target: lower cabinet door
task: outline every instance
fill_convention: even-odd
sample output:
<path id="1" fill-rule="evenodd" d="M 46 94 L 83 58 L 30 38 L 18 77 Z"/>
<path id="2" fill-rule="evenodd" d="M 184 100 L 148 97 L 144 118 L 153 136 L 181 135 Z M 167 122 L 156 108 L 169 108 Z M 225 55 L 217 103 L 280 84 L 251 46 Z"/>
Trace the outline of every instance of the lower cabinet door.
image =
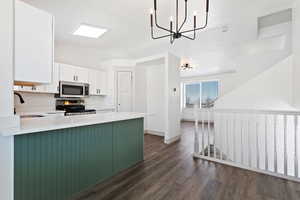
<path id="1" fill-rule="evenodd" d="M 138 119 L 134 120 L 131 120 L 119 122 L 115 122 L 113 126 L 113 131 L 114 151 L 113 149 L 114 157 L 113 155 L 114 161 L 114 173 L 124 170 L 143 160 L 143 142 L 144 138 L 143 131 L 144 133 L 143 126 L 143 119 Z"/>

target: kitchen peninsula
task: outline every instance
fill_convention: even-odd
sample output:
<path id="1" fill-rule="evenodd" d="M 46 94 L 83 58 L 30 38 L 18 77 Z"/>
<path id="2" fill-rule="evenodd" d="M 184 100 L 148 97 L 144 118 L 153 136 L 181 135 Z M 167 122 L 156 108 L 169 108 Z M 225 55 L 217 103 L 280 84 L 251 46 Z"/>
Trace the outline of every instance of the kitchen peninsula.
<path id="1" fill-rule="evenodd" d="M 143 138 L 144 133 L 143 122 L 144 115 L 139 113 L 106 113 L 80 116 L 57 116 L 29 119 L 21 119 L 21 128 L 8 130 L 0 133 L 1 140 L 11 144 L 12 151 L 7 150 L 7 152 L 12 152 L 12 159 L 14 167 L 13 176 L 14 187 L 13 195 L 15 200 L 63 200 L 68 199 L 80 192 L 116 174 L 121 171 L 130 167 L 143 160 Z"/>

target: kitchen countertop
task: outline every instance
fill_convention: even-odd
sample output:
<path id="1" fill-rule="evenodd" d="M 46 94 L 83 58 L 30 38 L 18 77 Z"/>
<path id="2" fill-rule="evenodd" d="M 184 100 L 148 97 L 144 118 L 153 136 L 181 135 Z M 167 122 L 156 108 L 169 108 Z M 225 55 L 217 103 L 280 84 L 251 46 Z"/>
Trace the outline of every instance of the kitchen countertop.
<path id="1" fill-rule="evenodd" d="M 141 113 L 127 112 L 111 112 L 109 113 L 104 113 L 84 115 L 72 116 L 62 116 L 58 115 L 48 116 L 40 118 L 33 118 L 21 119 L 21 124 L 19 128 L 11 128 L 4 131 L 0 132 L 0 135 L 5 136 L 10 136 L 26 134 L 39 132 L 55 130 L 68 128 L 84 126 L 98 124 L 108 123 L 118 121 L 141 118 L 145 117 L 145 114 Z"/>

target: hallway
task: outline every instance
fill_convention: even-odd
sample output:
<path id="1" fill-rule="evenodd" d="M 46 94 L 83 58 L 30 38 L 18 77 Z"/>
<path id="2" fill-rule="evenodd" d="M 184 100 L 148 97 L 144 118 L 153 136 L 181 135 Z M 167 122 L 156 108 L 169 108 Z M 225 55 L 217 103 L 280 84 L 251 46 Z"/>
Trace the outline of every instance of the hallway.
<path id="1" fill-rule="evenodd" d="M 236 168 L 201 160 L 194 160 L 192 156 L 193 148 L 193 137 L 194 128 L 192 123 L 184 122 L 182 125 L 182 137 L 180 141 L 169 145 L 165 145 L 162 138 L 155 136 L 145 135 L 145 161 L 120 174 L 105 182 L 101 183 L 80 195 L 76 200 L 155 200 L 176 200 L 174 199 L 199 200 L 296 200 L 300 199 L 300 184 Z"/>

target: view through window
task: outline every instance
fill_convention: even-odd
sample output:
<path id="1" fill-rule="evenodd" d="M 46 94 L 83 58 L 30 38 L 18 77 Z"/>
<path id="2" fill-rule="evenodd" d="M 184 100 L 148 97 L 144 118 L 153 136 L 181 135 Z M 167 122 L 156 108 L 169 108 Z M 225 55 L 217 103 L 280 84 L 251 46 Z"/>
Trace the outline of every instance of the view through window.
<path id="1" fill-rule="evenodd" d="M 185 84 L 184 88 L 185 107 L 188 108 L 193 108 L 195 104 L 196 105 L 200 108 L 210 108 L 214 106 L 214 102 L 215 102 L 218 96 L 219 91 L 219 85 L 218 81 L 204 81 L 206 82 L 201 82 L 191 83 Z"/>

